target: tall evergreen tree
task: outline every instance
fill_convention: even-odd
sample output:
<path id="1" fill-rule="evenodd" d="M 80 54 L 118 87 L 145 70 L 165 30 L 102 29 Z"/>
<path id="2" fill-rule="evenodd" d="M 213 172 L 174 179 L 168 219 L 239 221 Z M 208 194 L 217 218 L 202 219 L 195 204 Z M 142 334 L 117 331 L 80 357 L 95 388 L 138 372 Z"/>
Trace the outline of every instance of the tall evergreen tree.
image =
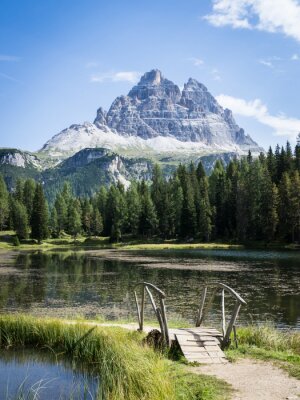
<path id="1" fill-rule="evenodd" d="M 4 180 L 1 174 L 0 175 L 0 231 L 4 229 L 7 225 L 9 218 L 9 194 Z"/>
<path id="2" fill-rule="evenodd" d="M 103 219 L 97 207 L 96 206 L 93 210 L 92 217 L 91 231 L 94 236 L 100 236 L 103 230 Z"/>
<path id="3" fill-rule="evenodd" d="M 48 206 L 45 197 L 43 189 L 42 184 L 37 184 L 36 186 L 34 198 L 33 203 L 33 209 L 30 223 L 31 225 L 31 234 L 32 238 L 37 239 L 40 244 L 43 239 L 45 239 L 49 236 L 48 221 Z"/>
<path id="4" fill-rule="evenodd" d="M 23 191 L 23 202 L 26 208 L 29 219 L 30 220 L 31 218 L 33 206 L 33 202 L 35 191 L 36 182 L 32 179 L 27 179 L 24 184 Z"/>
<path id="5" fill-rule="evenodd" d="M 68 212 L 68 233 L 73 236 L 75 240 L 79 233 L 80 234 L 82 227 L 81 216 L 81 212 L 80 203 L 78 199 L 71 199 L 69 203 Z"/>
<path id="6" fill-rule="evenodd" d="M 141 202 L 140 200 L 138 191 L 135 183 L 132 183 L 126 193 L 126 204 L 128 216 L 127 221 L 127 231 L 136 236 L 138 235 L 141 209 Z"/>
<path id="7" fill-rule="evenodd" d="M 12 205 L 13 225 L 17 235 L 20 239 L 27 239 L 29 234 L 29 227 L 27 211 L 25 206 L 18 200 L 14 199 Z"/>
<path id="8" fill-rule="evenodd" d="M 152 200 L 148 186 L 147 186 L 143 180 L 140 190 L 141 198 L 141 209 L 139 227 L 140 233 L 144 236 L 149 237 L 155 234 L 157 229 L 158 221 L 156 212 L 155 207 Z"/>

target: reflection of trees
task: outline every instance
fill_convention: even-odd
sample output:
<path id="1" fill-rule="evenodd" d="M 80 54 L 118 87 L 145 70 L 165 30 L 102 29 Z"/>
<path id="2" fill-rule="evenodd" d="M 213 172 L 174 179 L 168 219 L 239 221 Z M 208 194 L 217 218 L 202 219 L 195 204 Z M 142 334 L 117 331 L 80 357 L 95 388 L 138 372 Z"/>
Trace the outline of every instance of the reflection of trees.
<path id="1" fill-rule="evenodd" d="M 300 274 L 297 258 L 287 257 L 256 260 L 229 256 L 222 251 L 221 256 L 206 254 L 200 259 L 199 253 L 192 253 L 193 264 L 198 259 L 207 266 L 225 262 L 236 267 L 234 271 L 185 270 L 142 267 L 138 262 L 125 262 L 121 260 L 108 260 L 91 256 L 87 253 L 71 251 L 47 253 L 38 252 L 21 254 L 16 257 L 14 267 L 19 272 L 1 276 L 0 305 L 1 309 L 27 309 L 37 304 L 41 307 L 76 307 L 94 304 L 111 317 L 114 313 L 114 306 L 135 314 L 135 306 L 132 294 L 134 286 L 143 280 L 153 282 L 166 292 L 168 313 L 192 320 L 197 310 L 201 288 L 204 284 L 223 282 L 236 289 L 244 297 L 248 304 L 241 309 L 240 321 L 246 321 L 251 313 L 255 319 L 265 319 L 268 315 L 283 323 L 295 324 L 299 318 L 300 301 L 299 286 Z M 164 253 L 164 259 L 169 262 L 171 257 L 177 264 L 183 261 L 187 263 L 187 256 L 174 252 Z M 216 298 L 210 318 L 215 318 L 220 313 L 220 299 Z"/>

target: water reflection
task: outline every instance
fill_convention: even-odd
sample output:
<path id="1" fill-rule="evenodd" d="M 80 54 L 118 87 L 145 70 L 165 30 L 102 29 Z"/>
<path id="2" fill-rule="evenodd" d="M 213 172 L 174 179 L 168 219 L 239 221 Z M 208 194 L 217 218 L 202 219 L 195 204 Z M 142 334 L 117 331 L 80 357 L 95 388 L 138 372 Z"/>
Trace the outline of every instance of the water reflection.
<path id="1" fill-rule="evenodd" d="M 267 319 L 275 322 L 278 327 L 300 328 L 300 255 L 296 252 L 216 250 L 202 251 L 178 251 L 124 253 L 93 251 L 82 252 L 24 253 L 15 255 L 9 264 L 1 263 L 0 270 L 1 287 L 0 292 L 0 312 L 25 311 L 35 315 L 48 315 L 62 317 L 79 316 L 94 317 L 101 315 L 113 319 L 134 316 L 135 308 L 132 292 L 134 285 L 143 280 L 153 282 L 166 292 L 168 312 L 172 318 L 177 317 L 191 320 L 195 318 L 201 286 L 206 283 L 223 282 L 236 289 L 247 302 L 247 306 L 242 308 L 239 323 L 246 323 L 250 321 L 263 322 Z M 216 322 L 219 316 L 219 298 L 215 299 L 213 311 L 208 317 L 212 322 Z"/>
<path id="2" fill-rule="evenodd" d="M 51 400 L 55 399 L 66 400 L 71 398 L 75 400 L 79 400 L 83 399 L 90 400 L 96 399 L 99 382 L 98 378 L 87 372 L 82 367 L 57 357 L 52 354 L 47 352 L 40 352 L 27 349 L 19 349 L 17 350 L 0 350 L 0 398 L 4 400 L 16 398 L 21 399 L 35 399 Z"/>

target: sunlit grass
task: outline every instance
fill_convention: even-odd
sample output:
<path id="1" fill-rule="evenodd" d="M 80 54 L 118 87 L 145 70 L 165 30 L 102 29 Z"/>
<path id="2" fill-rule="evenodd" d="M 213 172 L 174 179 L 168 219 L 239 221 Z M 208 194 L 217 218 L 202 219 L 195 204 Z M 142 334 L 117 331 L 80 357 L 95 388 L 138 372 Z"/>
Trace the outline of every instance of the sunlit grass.
<path id="1" fill-rule="evenodd" d="M 113 400 L 123 399 L 130 400 L 170 400 L 175 399 L 190 400 L 195 399 L 204 400 L 225 399 L 228 389 L 225 383 L 216 379 L 192 374 L 185 371 L 183 366 L 169 360 L 161 354 L 142 344 L 143 335 L 137 332 L 132 332 L 121 328 L 93 326 L 82 323 L 68 324 L 61 320 L 41 319 L 25 316 L 0 316 L 0 347 L 5 348 L 33 347 L 62 354 L 74 361 L 78 360 L 95 370 L 100 377 L 100 383 L 98 395 L 98 399 Z"/>
<path id="2" fill-rule="evenodd" d="M 288 371 L 290 375 L 300 379 L 300 332 L 290 331 L 284 332 L 276 329 L 270 325 L 265 325 L 263 326 L 253 326 L 241 327 L 237 329 L 238 339 L 238 349 L 235 349 L 233 344 L 226 352 L 227 356 L 231 359 L 234 360 L 240 357 L 251 357 L 263 360 L 275 361 L 280 366 Z"/>

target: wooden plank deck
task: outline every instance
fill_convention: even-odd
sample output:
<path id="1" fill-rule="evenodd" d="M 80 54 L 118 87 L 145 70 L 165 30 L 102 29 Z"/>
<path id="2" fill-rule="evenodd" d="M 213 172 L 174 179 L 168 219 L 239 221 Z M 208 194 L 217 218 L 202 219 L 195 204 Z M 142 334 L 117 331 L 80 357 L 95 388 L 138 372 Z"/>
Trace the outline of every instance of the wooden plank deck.
<path id="1" fill-rule="evenodd" d="M 212 328 L 204 328 L 192 328 L 170 329 L 171 339 L 173 335 L 178 343 L 186 359 L 190 362 L 196 362 L 206 364 L 214 364 L 227 363 L 228 361 L 224 353 L 220 347 L 220 339 L 222 336 L 220 332 Z"/>

